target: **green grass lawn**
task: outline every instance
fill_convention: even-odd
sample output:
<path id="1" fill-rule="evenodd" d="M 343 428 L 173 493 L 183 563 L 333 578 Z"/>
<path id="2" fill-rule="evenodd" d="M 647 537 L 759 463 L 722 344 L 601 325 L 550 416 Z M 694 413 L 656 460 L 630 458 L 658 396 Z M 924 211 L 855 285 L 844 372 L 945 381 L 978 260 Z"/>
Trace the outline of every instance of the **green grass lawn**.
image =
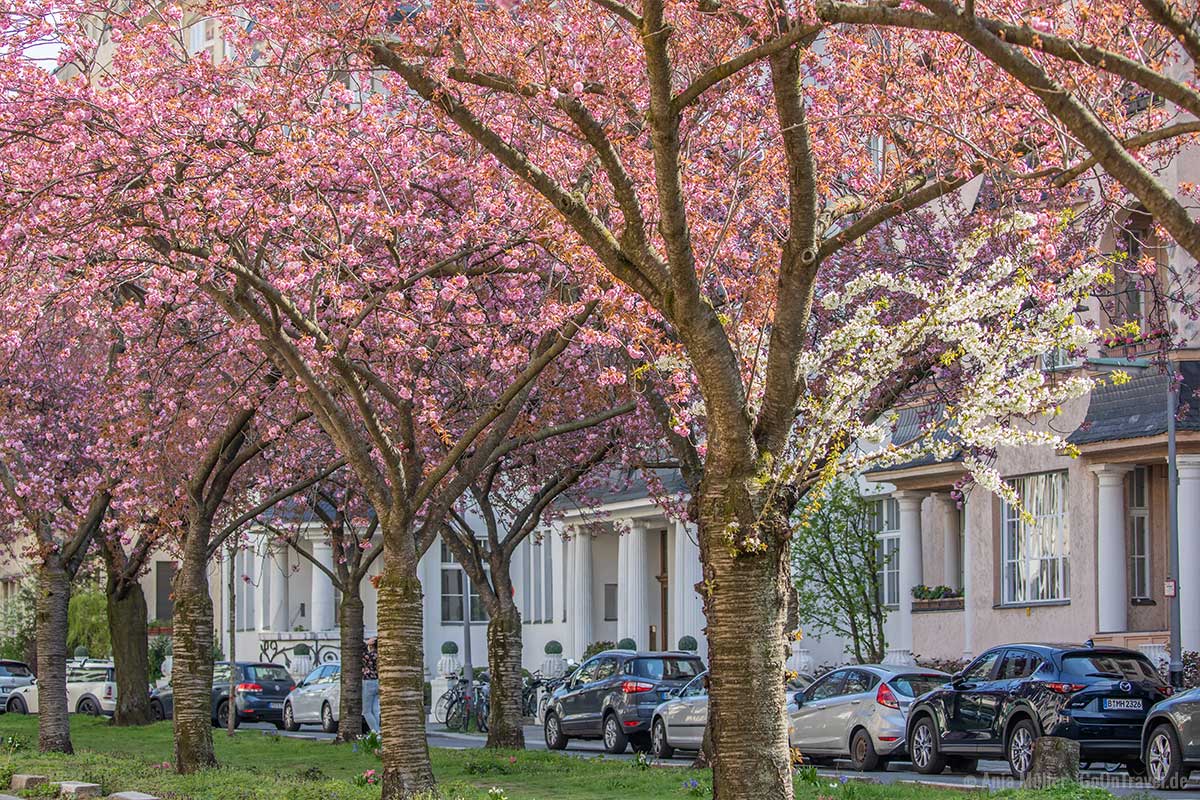
<path id="1" fill-rule="evenodd" d="M 106 720 L 71 716 L 75 756 L 39 755 L 36 750 L 36 716 L 1 715 L 0 726 L 0 794 L 9 784 L 12 773 L 45 774 L 53 780 L 84 780 L 101 784 L 106 794 L 126 790 L 139 790 L 175 800 L 373 800 L 379 796 L 379 786 L 355 786 L 354 778 L 380 766 L 378 758 L 354 746 L 285 738 L 247 730 L 230 739 L 223 731 L 213 731 L 220 768 L 189 776 L 178 776 L 170 769 L 172 724 L 123 729 L 113 728 Z M 604 758 L 577 758 L 537 751 L 514 752 L 433 750 L 433 758 L 441 794 L 446 800 L 609 800 L 654 800 L 711 796 L 709 773 L 675 767 L 658 767 Z M 988 795 L 916 786 L 885 786 L 854 782 L 845 786 L 823 779 L 818 787 L 797 779 L 797 800 L 964 800 Z M 1011 793 L 1002 796 L 1022 800 L 1065 800 L 1109 798 L 1107 793 L 1074 788 L 1046 793 Z"/>

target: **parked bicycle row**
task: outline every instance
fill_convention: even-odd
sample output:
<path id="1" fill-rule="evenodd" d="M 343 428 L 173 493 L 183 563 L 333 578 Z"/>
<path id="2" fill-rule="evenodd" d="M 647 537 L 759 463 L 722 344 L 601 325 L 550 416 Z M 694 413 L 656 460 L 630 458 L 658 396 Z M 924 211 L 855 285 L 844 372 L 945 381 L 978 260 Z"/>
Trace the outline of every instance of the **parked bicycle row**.
<path id="1" fill-rule="evenodd" d="M 1084 765 L 1116 765 L 1135 777 L 1147 777 L 1156 788 L 1183 788 L 1193 769 L 1200 769 L 1200 688 L 1175 694 L 1145 655 L 1127 649 L 1081 645 L 1012 644 L 989 649 L 958 674 L 907 666 L 872 664 L 836 668 L 788 695 L 789 743 L 811 761 L 847 758 L 858 771 L 882 770 L 892 761 L 908 761 L 919 773 L 974 772 L 980 759 L 1005 760 L 1015 778 L 1024 778 L 1033 766 L 1034 741 L 1045 735 L 1077 740 Z M 691 653 L 608 650 L 581 664 L 549 696 L 542 719 L 546 746 L 556 750 L 566 748 L 572 739 L 600 739 L 609 753 L 623 753 L 629 746 L 662 759 L 701 746 L 708 717 L 707 674 L 701 661 Z"/>

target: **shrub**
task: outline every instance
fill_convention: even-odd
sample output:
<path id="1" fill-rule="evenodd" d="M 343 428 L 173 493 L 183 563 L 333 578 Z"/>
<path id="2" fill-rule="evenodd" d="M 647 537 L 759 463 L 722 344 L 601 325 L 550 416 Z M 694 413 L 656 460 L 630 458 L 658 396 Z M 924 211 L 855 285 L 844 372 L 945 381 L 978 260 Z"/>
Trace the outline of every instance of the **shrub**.
<path id="1" fill-rule="evenodd" d="M 601 652 L 614 648 L 614 643 L 611 641 L 602 641 L 595 641 L 587 647 L 582 655 L 581 660 L 585 660 Z"/>
<path id="2" fill-rule="evenodd" d="M 621 639 L 617 644 L 617 649 L 630 650 L 636 650 L 637 648 L 636 642 L 631 638 L 627 637 Z"/>
<path id="3" fill-rule="evenodd" d="M 148 650 L 149 676 L 151 681 L 155 682 L 163 677 L 162 667 L 167 657 L 173 654 L 173 640 L 167 635 L 157 635 L 150 641 Z"/>
<path id="4" fill-rule="evenodd" d="M 107 613 L 107 596 L 103 590 L 90 588 L 73 593 L 69 601 L 68 614 L 68 632 L 67 639 L 68 647 L 78 655 L 79 648 L 86 649 L 85 657 L 106 658 L 111 654 L 111 649 Z"/>
<path id="5" fill-rule="evenodd" d="M 294 647 L 293 650 L 294 654 L 298 656 L 306 656 L 311 655 L 311 648 L 305 643 L 301 642 Z"/>
<path id="6" fill-rule="evenodd" d="M 696 639 L 688 634 L 679 639 L 677 646 L 679 650 L 689 652 L 696 652 L 698 649 L 698 643 Z"/>
<path id="7" fill-rule="evenodd" d="M 944 585 L 933 587 L 922 585 L 918 585 L 913 587 L 911 591 L 914 599 L 923 600 L 929 600 L 958 598 L 963 597 L 963 592 Z"/>
<path id="8" fill-rule="evenodd" d="M 555 656 L 561 655 L 563 651 L 563 647 L 561 643 L 556 640 L 551 640 L 546 643 L 544 650 L 545 654 Z"/>
<path id="9" fill-rule="evenodd" d="M 444 655 L 457 655 L 459 651 L 459 647 L 455 641 L 446 641 L 441 646 L 441 653 Z"/>

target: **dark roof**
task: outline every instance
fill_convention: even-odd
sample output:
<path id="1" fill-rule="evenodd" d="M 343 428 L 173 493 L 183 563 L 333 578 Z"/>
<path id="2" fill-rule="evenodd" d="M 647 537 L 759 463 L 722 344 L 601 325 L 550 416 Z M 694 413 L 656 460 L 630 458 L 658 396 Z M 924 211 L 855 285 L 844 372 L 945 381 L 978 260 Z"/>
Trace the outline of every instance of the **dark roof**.
<path id="1" fill-rule="evenodd" d="M 641 470 L 623 471 L 614 471 L 605 482 L 604 486 L 588 490 L 583 494 L 576 492 L 560 499 L 556 504 L 559 508 L 573 508 L 579 506 L 604 505 L 650 497 L 650 492 L 645 476 Z M 652 471 L 663 486 L 668 495 L 684 493 L 688 490 L 679 469 L 654 469 Z"/>
<path id="2" fill-rule="evenodd" d="M 939 418 L 944 410 L 942 406 L 925 405 L 905 408 L 899 410 L 891 442 L 898 447 L 906 446 L 921 435 L 923 427 L 933 418 Z M 870 475 L 939 464 L 957 462 L 960 457 L 960 452 L 956 452 L 950 459 L 941 459 L 930 453 L 923 453 L 908 461 L 898 464 L 868 470 L 863 474 Z M 932 435 L 932 441 L 951 441 L 952 433 L 944 428 L 938 428 Z"/>
<path id="3" fill-rule="evenodd" d="M 1088 411 L 1084 421 L 1068 438 L 1069 442 L 1076 445 L 1160 435 L 1165 434 L 1167 429 L 1166 406 L 1170 375 L 1157 369 L 1147 369 L 1123 385 L 1116 385 L 1110 380 L 1092 390 Z M 1177 429 L 1183 431 L 1200 431 L 1200 398 L 1196 395 L 1200 387 L 1200 362 L 1181 362 L 1178 367 L 1183 378 L 1179 401 L 1181 413 L 1177 420 Z"/>

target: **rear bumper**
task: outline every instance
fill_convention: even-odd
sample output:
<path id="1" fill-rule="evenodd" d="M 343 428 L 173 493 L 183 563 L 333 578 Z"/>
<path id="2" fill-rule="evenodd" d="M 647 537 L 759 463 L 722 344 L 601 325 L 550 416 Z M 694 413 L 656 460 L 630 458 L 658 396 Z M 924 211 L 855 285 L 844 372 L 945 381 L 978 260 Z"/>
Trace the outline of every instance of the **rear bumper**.
<path id="1" fill-rule="evenodd" d="M 239 698 L 237 704 L 237 713 L 240 720 L 251 722 L 259 721 L 264 722 L 282 722 L 283 716 L 282 707 L 284 703 L 283 698 L 273 700 L 263 699 L 248 700 L 244 698 Z M 279 707 L 272 708 L 272 703 Z"/>
<path id="2" fill-rule="evenodd" d="M 1096 719 L 1068 719 L 1048 730 L 1047 735 L 1069 738 L 1079 742 L 1081 761 L 1101 761 L 1122 762 L 1140 760 L 1142 755 L 1141 724 L 1100 724 Z"/>

